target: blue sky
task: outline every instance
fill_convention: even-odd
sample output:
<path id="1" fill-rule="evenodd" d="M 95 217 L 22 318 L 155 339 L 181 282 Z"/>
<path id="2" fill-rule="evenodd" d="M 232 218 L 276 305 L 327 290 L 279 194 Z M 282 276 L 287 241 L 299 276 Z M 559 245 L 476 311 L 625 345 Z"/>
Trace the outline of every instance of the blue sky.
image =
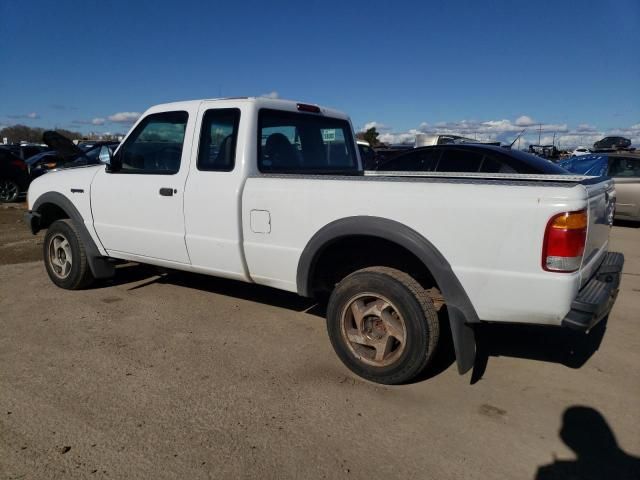
<path id="1" fill-rule="evenodd" d="M 268 2 L 238 1 L 60 1 L 2 0 L 0 7 L 0 49 L 4 68 L 0 80 L 0 125 L 19 123 L 47 127 L 56 126 L 87 131 L 125 131 L 136 114 L 157 103 L 184 99 L 269 94 L 331 106 L 349 112 L 356 128 L 375 124 L 389 141 L 407 140 L 418 131 L 455 131 L 479 137 L 510 139 L 523 127 L 543 123 L 543 138 L 554 132 L 577 144 L 605 133 L 622 132 L 640 142 L 640 0 L 570 1 L 454 1 L 446 2 L 310 1 Z"/>

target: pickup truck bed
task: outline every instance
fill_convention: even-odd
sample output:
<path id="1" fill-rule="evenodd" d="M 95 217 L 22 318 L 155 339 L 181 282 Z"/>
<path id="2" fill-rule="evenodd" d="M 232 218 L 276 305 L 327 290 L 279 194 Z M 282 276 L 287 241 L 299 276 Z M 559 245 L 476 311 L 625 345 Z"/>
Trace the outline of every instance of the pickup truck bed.
<path id="1" fill-rule="evenodd" d="M 303 293 L 296 283 L 298 260 L 314 234 L 324 226 L 346 217 L 377 217 L 395 221 L 402 225 L 410 224 L 442 254 L 459 280 L 481 320 L 559 325 L 570 308 L 572 300 L 607 251 L 608 232 L 591 240 L 590 262 L 574 274 L 551 274 L 540 269 L 540 251 L 546 224 L 553 209 L 578 210 L 584 206 L 589 194 L 588 188 L 595 180 L 586 178 L 550 179 L 528 176 L 503 180 L 469 176 L 451 175 L 402 177 L 373 176 L 351 177 L 323 176 L 260 175 L 248 178 L 243 195 L 244 247 L 248 266 L 254 281 L 282 289 Z M 280 227 L 267 236 L 251 231 L 251 209 L 259 204 Z M 345 202 L 355 189 L 361 202 Z M 602 188 L 609 188 L 611 183 L 598 181 Z M 540 246 L 536 249 L 523 248 L 533 243 Z M 291 210 L 291 204 L 305 207 Z M 556 204 L 558 198 L 563 198 L 563 205 Z M 469 199 L 482 199 L 474 204 Z"/>

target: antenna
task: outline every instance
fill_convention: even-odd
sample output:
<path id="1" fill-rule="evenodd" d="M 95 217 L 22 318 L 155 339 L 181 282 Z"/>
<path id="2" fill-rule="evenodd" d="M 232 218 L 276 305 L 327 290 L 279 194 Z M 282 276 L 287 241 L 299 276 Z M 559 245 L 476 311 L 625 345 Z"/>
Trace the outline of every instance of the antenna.
<path id="1" fill-rule="evenodd" d="M 538 145 L 540 145 L 541 139 L 541 129 L 542 125 L 540 122 L 539 127 L 539 134 Z"/>
<path id="2" fill-rule="evenodd" d="M 517 140 L 518 142 L 518 149 L 520 149 L 520 139 L 522 135 L 526 132 L 526 128 L 522 130 L 511 143 L 509 147 L 509 149 L 511 149 L 515 143 Z"/>

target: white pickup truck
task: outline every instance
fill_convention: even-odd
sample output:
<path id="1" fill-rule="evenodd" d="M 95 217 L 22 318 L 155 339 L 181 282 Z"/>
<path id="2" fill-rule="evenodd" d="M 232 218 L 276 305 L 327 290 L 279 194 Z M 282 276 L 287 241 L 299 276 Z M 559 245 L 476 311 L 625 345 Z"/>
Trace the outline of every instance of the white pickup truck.
<path id="1" fill-rule="evenodd" d="M 363 172 L 349 118 L 337 111 L 308 104 L 265 98 L 233 98 L 180 102 L 156 106 L 146 111 L 105 165 L 55 171 L 35 180 L 29 188 L 27 220 L 33 233 L 47 228 L 43 251 L 47 271 L 54 284 L 67 289 L 85 288 L 94 280 L 114 276 L 114 258 L 261 284 L 311 297 L 328 298 L 327 323 L 330 341 L 343 363 L 355 373 L 376 382 L 391 384 L 407 382 L 427 366 L 438 346 L 441 327 L 436 310 L 444 305 L 443 315 L 450 323 L 459 371 L 463 374 L 473 366 L 475 354 L 474 325 L 480 322 L 520 322 L 589 330 L 609 312 L 617 295 L 624 257 L 607 251 L 615 201 L 613 182 L 606 178 L 493 174 L 394 173 L 372 174 Z"/>

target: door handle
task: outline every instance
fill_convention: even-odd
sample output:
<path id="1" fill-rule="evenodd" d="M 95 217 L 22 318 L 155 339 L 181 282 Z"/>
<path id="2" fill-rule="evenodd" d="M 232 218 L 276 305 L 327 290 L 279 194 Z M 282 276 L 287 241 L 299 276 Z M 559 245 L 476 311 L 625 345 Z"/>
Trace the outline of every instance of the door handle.
<path id="1" fill-rule="evenodd" d="M 174 193 L 178 193 L 176 192 L 178 191 L 171 188 L 163 187 L 164 188 L 160 188 L 159 192 L 161 196 L 173 196 Z"/>

